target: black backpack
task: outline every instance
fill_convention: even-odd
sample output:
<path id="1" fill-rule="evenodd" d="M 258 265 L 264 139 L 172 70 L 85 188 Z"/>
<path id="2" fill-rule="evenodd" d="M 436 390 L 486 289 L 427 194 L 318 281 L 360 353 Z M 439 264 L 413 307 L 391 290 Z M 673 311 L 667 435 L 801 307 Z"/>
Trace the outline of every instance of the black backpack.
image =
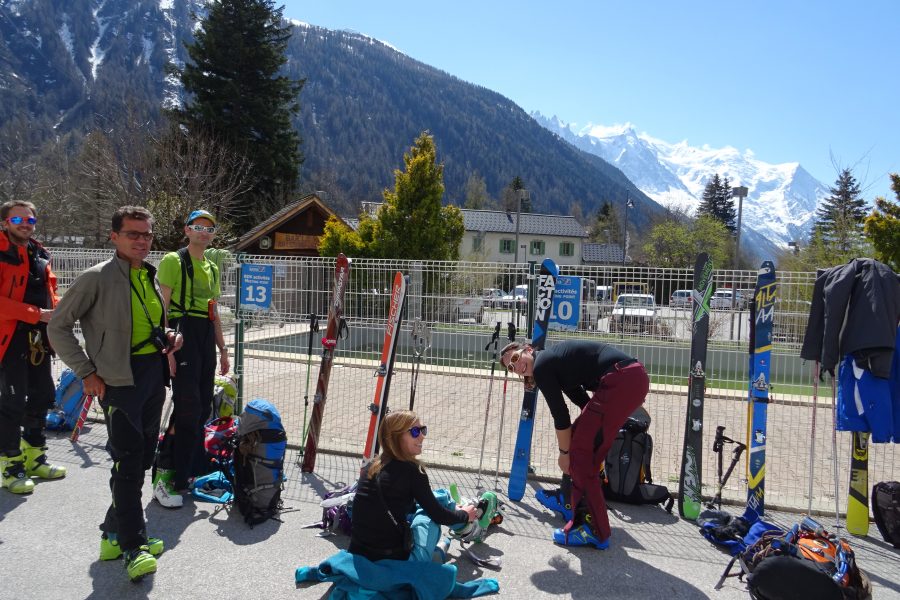
<path id="1" fill-rule="evenodd" d="M 893 481 L 891 482 L 880 482 L 873 486 L 871 497 L 872 507 L 876 524 L 884 540 L 900 549 L 900 482 Z"/>
<path id="2" fill-rule="evenodd" d="M 653 484 L 652 479 L 651 464 L 653 441 L 648 431 L 651 419 L 644 407 L 639 407 L 625 422 L 614 441 L 606 458 L 601 479 L 605 496 L 609 500 L 635 504 L 654 504 L 665 503 L 665 510 L 671 512 L 673 501 L 672 495 L 665 486 Z"/>
<path id="3" fill-rule="evenodd" d="M 238 421 L 236 444 L 233 461 L 234 477 L 234 504 L 243 516 L 246 523 L 251 526 L 276 517 L 282 506 L 281 495 L 284 485 L 284 462 L 287 439 L 278 411 L 270 402 L 259 398 L 249 401 Z"/>

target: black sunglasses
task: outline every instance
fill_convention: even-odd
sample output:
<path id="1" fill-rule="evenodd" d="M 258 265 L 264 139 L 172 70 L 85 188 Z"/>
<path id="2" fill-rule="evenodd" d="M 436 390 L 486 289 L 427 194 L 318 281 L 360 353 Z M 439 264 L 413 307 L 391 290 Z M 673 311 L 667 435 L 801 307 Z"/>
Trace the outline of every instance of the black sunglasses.
<path id="1" fill-rule="evenodd" d="M 427 436 L 428 430 L 427 426 L 421 425 L 423 426 L 414 426 L 408 430 L 411 434 L 413 438 L 417 438 L 421 435 L 423 436 Z"/>

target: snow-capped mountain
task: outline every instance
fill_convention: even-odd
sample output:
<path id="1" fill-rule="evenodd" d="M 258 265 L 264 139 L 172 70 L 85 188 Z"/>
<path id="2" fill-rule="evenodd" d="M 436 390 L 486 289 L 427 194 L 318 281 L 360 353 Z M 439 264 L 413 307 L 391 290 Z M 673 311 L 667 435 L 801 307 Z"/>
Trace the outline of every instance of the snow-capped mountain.
<path id="1" fill-rule="evenodd" d="M 758 160 L 749 149 L 743 153 L 732 147 L 717 149 L 706 146 L 700 148 L 689 146 L 685 141 L 673 144 L 636 131 L 631 124 L 609 127 L 590 125 L 578 128 L 555 117 L 549 119 L 538 113 L 532 113 L 537 122 L 579 148 L 600 157 L 621 169 L 638 188 L 663 206 L 679 207 L 692 214 L 700 202 L 705 185 L 716 173 L 729 179 L 732 186 L 746 186 L 750 192 L 743 202 L 742 232 L 747 236 L 748 249 L 763 242 L 753 232 L 771 242 L 774 247 L 784 249 L 788 242 L 802 239 L 808 235 L 819 203 L 829 195 L 828 188 L 814 178 L 797 163 L 771 164 Z"/>

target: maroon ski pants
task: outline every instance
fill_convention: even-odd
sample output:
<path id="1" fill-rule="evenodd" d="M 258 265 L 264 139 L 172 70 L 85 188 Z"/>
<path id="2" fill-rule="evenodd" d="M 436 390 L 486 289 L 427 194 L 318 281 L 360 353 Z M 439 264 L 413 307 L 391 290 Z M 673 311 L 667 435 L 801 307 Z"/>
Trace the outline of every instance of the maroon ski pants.
<path id="1" fill-rule="evenodd" d="M 601 541 L 608 539 L 611 534 L 605 499 L 598 474 L 602 465 L 619 430 L 626 420 L 644 401 L 649 389 L 649 378 L 642 364 L 636 360 L 619 362 L 603 376 L 591 399 L 584 407 L 572 425 L 572 439 L 570 449 L 570 473 L 572 480 L 572 492 L 571 505 L 576 508 L 583 496 L 586 501 L 590 515 L 588 521 L 592 527 L 594 535 Z M 566 525 L 566 533 L 573 527 L 573 520 Z"/>

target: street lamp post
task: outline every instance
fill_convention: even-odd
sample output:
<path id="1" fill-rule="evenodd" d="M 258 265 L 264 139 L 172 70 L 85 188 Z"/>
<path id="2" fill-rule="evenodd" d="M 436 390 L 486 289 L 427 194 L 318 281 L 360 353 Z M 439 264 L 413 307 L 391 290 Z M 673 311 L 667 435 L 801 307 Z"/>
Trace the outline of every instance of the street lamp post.
<path id="1" fill-rule="evenodd" d="M 626 263 L 627 241 L 628 210 L 634 207 L 634 203 L 632 199 L 630 199 L 630 192 L 628 192 L 626 198 L 624 216 L 624 224 L 623 233 L 622 250 L 623 254 L 622 259 L 622 264 L 624 267 Z"/>
<path id="2" fill-rule="evenodd" d="M 736 244 L 735 255 L 733 263 L 735 270 L 739 267 L 742 217 L 742 212 L 743 200 L 748 196 L 748 188 L 744 186 L 732 187 L 732 197 L 738 197 L 739 202 L 737 226 L 736 231 Z M 737 295 L 738 291 L 735 284 L 735 271 L 733 271 L 732 284 L 732 298 L 731 302 L 732 306 L 730 335 L 730 339 L 733 339 L 734 329 L 734 307 L 737 300 Z M 739 317 L 738 324 L 738 338 L 741 334 L 741 320 Z"/>
<path id="3" fill-rule="evenodd" d="M 518 264 L 519 244 L 520 221 L 522 204 L 525 198 L 527 198 L 527 190 L 523 189 L 516 190 L 517 196 L 517 211 L 515 237 L 515 264 Z"/>

